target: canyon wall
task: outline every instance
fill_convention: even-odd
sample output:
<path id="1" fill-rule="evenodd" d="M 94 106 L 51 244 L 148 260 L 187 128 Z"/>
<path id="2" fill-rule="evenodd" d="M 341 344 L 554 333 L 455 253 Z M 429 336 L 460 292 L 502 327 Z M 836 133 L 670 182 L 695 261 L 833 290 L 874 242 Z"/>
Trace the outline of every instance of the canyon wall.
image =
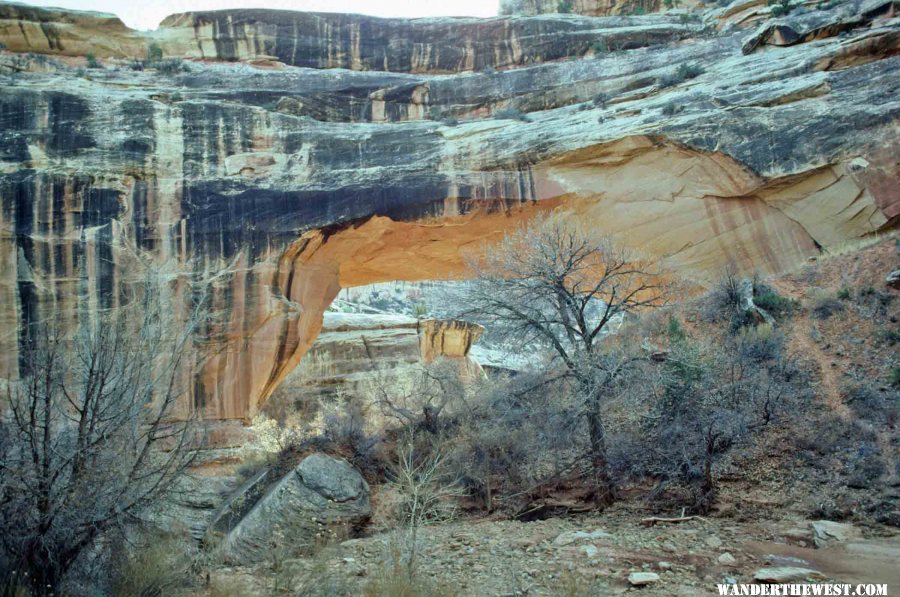
<path id="1" fill-rule="evenodd" d="M 715 9 L 692 18 L 662 15 L 623 17 L 552 16 L 414 20 L 260 11 L 175 14 L 149 35 L 129 31 L 110 16 L 0 5 L 0 78 L 0 374 L 16 377 L 21 331 L 31 323 L 51 319 L 73 329 L 80 318 L 126 300 L 151 266 L 182 300 L 190 279 L 211 287 L 214 317 L 198 335 L 187 388 L 191 406 L 219 419 L 249 419 L 300 361 L 322 327 L 322 314 L 341 288 L 388 280 L 464 277 L 466 257 L 538 213 L 554 210 L 661 260 L 694 285 L 706 285 L 727 262 L 765 274 L 787 271 L 820 252 L 897 225 L 899 210 L 900 33 L 892 2 L 850 2 L 770 21 L 755 2 Z M 131 58 L 143 56 L 150 41 L 158 42 L 168 57 L 186 57 L 186 68 L 132 70 Z M 102 59 L 103 68 L 80 69 L 87 51 Z"/>

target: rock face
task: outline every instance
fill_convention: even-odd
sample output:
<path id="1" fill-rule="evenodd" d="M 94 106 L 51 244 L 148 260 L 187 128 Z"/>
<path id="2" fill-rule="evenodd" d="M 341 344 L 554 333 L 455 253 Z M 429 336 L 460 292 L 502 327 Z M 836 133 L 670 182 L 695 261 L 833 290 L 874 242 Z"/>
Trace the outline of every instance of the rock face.
<path id="1" fill-rule="evenodd" d="M 274 485 L 226 532 L 222 545 L 223 551 L 230 557 L 243 563 L 256 561 L 275 545 L 284 544 L 284 537 L 290 534 L 290 542 L 295 545 L 307 537 L 312 547 L 316 532 L 331 524 L 352 525 L 362 523 L 371 513 L 368 485 L 358 472 L 346 461 L 317 452 L 304 458 L 297 467 Z M 216 523 L 222 531 L 222 517 Z M 247 489 L 252 492 L 255 484 Z"/>
<path id="2" fill-rule="evenodd" d="M 501 0 L 500 7 L 501 14 L 513 14 L 532 15 L 568 12 L 585 15 L 596 16 L 603 16 L 621 14 L 641 14 L 659 11 L 667 5 L 661 0 Z M 678 2 L 678 6 L 684 6 L 685 2 Z M 692 2 L 687 4 L 694 7 L 695 3 Z M 671 6 L 677 4 L 673 2 Z"/>
<path id="3" fill-rule="evenodd" d="M 822 10 L 818 18 L 844 23 L 837 28 L 817 25 L 814 44 L 804 34 L 790 46 L 757 43 L 749 54 L 741 51 L 748 34 L 719 8 L 704 15 L 706 22 L 663 15 L 595 18 L 580 16 L 405 20 L 265 11 L 176 14 L 152 35 L 129 31 L 109 16 L 2 5 L 0 9 L 0 41 L 14 52 L 35 51 L 58 55 L 143 56 L 149 41 L 159 42 L 167 57 L 204 58 L 188 65 L 191 72 L 131 71 L 125 61 L 86 71 L 5 51 L 0 57 L 0 316 L 0 375 L 17 376 L 19 342 L 25 325 L 48 318 L 74 329 L 80 317 L 123 302 L 152 263 L 171 284 L 174 317 L 179 318 L 186 278 L 203 278 L 212 284 L 214 316 L 196 342 L 208 350 L 189 366 L 184 380 L 188 405 L 219 419 L 249 419 L 300 362 L 320 331 L 323 313 L 341 288 L 397 279 L 417 280 L 465 276 L 465 257 L 538 213 L 556 210 L 661 260 L 690 281 L 703 286 L 729 261 L 748 272 L 775 273 L 797 266 L 819 251 L 896 225 L 900 213 L 898 121 L 900 114 L 900 41 L 896 20 L 858 5 Z M 675 70 L 699 64 L 706 71 L 691 79 Z M 487 65 L 510 70 L 475 72 Z"/>

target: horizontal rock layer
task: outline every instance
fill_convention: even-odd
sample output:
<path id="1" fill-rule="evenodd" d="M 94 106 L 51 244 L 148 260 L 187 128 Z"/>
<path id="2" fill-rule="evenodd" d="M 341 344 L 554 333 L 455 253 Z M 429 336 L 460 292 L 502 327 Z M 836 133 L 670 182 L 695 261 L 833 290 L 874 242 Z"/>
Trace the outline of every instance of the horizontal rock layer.
<path id="1" fill-rule="evenodd" d="M 327 413 L 326 406 L 334 403 L 336 397 L 362 396 L 374 378 L 388 386 L 394 386 L 399 377 L 412 374 L 416 366 L 439 360 L 451 366 L 462 375 L 479 375 L 482 369 L 477 361 L 469 357 L 470 348 L 481 336 L 483 329 L 480 325 L 462 321 L 442 320 L 422 320 L 396 315 L 327 312 L 324 316 L 322 330 L 298 366 L 277 382 L 278 388 L 269 413 L 276 418 L 285 418 L 293 412 L 302 412 L 306 421 L 314 425 L 322 423 Z M 372 413 L 371 421 L 376 422 L 381 418 Z M 377 405 L 361 404 L 366 409 Z"/>
<path id="2" fill-rule="evenodd" d="M 150 38 L 121 28 L 107 17 L 4 7 L 0 41 L 12 49 L 70 54 L 105 46 L 115 55 L 134 55 L 127 40 L 157 40 L 189 57 L 228 60 L 274 54 L 285 64 L 270 69 L 220 62 L 192 63 L 184 74 L 109 68 L 84 70 L 6 51 L 0 58 L 0 191 L 0 368 L 5 376 L 16 376 L 20 333 L 26 324 L 51 317 L 74 328 L 80 316 L 127 300 L 146 263 L 154 263 L 177 291 L 188 277 L 210 280 L 215 315 L 197 339 L 198 350 L 186 389 L 193 406 L 218 419 L 248 419 L 299 362 L 321 329 L 323 313 L 341 288 L 395 279 L 417 280 L 465 276 L 465 257 L 536 214 L 555 209 L 660 260 L 697 285 L 707 284 L 728 261 L 765 274 L 794 268 L 814 253 L 893 226 L 900 215 L 898 127 L 900 112 L 900 34 L 890 15 L 867 17 L 835 36 L 783 46 L 762 39 L 746 54 L 748 31 L 695 34 L 701 26 L 659 16 L 619 18 L 555 17 L 408 21 L 250 11 L 177 15 Z M 480 41 L 475 59 L 417 47 L 421 42 L 465 48 L 461 30 Z M 543 63 L 499 72 L 445 74 L 484 65 L 526 65 L 528 55 Z M 45 42 L 9 24 L 41 21 Z M 842 23 L 861 6 L 821 11 Z M 378 59 L 386 44 L 397 46 L 397 64 Z M 675 73 L 678 66 L 703 66 L 695 78 Z M 292 62 L 320 67 L 349 66 L 360 71 L 290 67 Z M 307 49 L 288 57 L 294 41 Z"/>

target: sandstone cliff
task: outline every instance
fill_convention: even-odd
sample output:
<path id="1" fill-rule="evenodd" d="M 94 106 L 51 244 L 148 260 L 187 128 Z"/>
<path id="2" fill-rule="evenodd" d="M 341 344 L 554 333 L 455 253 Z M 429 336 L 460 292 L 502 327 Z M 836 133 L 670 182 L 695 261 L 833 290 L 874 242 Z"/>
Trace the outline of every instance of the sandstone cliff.
<path id="1" fill-rule="evenodd" d="M 898 123 L 900 112 L 900 34 L 893 2 L 847 2 L 773 20 L 760 2 L 737 2 L 694 18 L 666 15 L 620 17 L 552 16 L 413 20 L 259 11 L 193 13 L 171 16 L 153 34 L 132 33 L 111 16 L 0 5 L 2 91 L 0 97 L 0 367 L 5 376 L 16 376 L 19 335 L 27 323 L 49 318 L 72 326 L 87 313 L 124 301 L 145 264 L 154 263 L 169 277 L 175 298 L 187 275 L 213 280 L 215 318 L 196 342 L 213 350 L 191 367 L 189 389 L 194 406 L 217 418 L 249 418 L 298 363 L 321 329 L 323 312 L 341 288 L 394 279 L 450 278 L 464 274 L 464 256 L 540 211 L 557 209 L 660 259 L 691 281 L 703 285 L 728 261 L 765 274 L 789 270 L 818 252 L 895 225 L 900 213 Z M 129 69 L 129 59 L 143 56 L 152 40 L 167 54 L 191 59 L 188 72 Z M 88 50 L 105 61 L 102 69 L 77 70 Z"/>

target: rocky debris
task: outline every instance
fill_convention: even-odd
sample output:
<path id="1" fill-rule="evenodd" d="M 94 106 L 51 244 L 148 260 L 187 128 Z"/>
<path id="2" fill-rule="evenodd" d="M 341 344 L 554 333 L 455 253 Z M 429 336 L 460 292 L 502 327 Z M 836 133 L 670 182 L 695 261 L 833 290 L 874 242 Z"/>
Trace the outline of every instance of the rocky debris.
<path id="1" fill-rule="evenodd" d="M 272 548 L 290 541 L 292 545 L 313 544 L 317 533 L 321 533 L 331 525 L 354 525 L 362 522 L 370 516 L 369 487 L 358 471 L 345 461 L 325 454 L 315 453 L 304 458 L 297 467 L 272 486 L 227 533 L 221 543 L 222 551 L 228 558 L 241 562 L 253 562 L 265 558 Z"/>
<path id="2" fill-rule="evenodd" d="M 658 574 L 650 572 L 634 572 L 628 575 L 628 582 L 633 586 L 640 587 L 658 582 L 660 578 Z"/>
<path id="3" fill-rule="evenodd" d="M 890 287 L 896 289 L 900 289 L 900 270 L 894 270 L 886 276 L 886 284 Z"/>
<path id="4" fill-rule="evenodd" d="M 420 540 L 417 556 L 419 571 L 436 582 L 453 587 L 461 594 L 506 595 L 518 592 L 536 595 L 557 595 L 561 585 L 582 587 L 580 594 L 607 595 L 633 590 L 645 595 L 696 595 L 709 593 L 718 582 L 749 583 L 761 565 L 756 554 L 785 547 L 783 543 L 769 543 L 768 538 L 777 535 L 777 529 L 790 525 L 790 521 L 762 522 L 713 517 L 703 522 L 647 528 L 638 523 L 644 512 L 616 506 L 603 512 L 563 518 L 553 518 L 524 523 L 510 520 L 468 519 L 419 528 Z M 364 584 L 392 569 L 391 549 L 396 550 L 397 537 L 391 533 L 377 534 L 342 542 L 320 555 L 292 561 L 291 566 L 316 580 L 323 567 L 351 583 L 346 592 L 361 595 Z M 861 579 L 872 578 L 872 570 L 880 570 L 878 582 L 893 582 L 896 575 L 884 558 L 892 553 L 886 542 L 869 555 L 862 545 L 852 558 Z M 787 567 L 817 570 L 829 578 L 843 579 L 848 570 L 844 557 L 813 563 L 773 560 L 766 567 Z M 708 532 L 722 538 L 736 558 L 736 566 L 724 566 L 717 561 L 719 552 L 710 550 L 703 541 Z M 612 538 L 596 538 L 593 543 L 554 544 L 559 535 L 603 528 Z M 638 588 L 630 584 L 627 577 L 634 573 L 656 573 L 660 581 Z M 268 563 L 254 569 L 261 580 L 271 573 Z"/>
<path id="5" fill-rule="evenodd" d="M 596 546 L 592 545 L 584 545 L 580 547 L 580 551 L 588 558 L 593 558 L 599 554 L 599 550 Z"/>
<path id="6" fill-rule="evenodd" d="M 722 546 L 723 542 L 718 536 L 714 535 L 709 535 L 704 541 L 708 547 L 713 548 L 711 549 L 716 549 Z"/>
<path id="7" fill-rule="evenodd" d="M 598 539 L 610 539 L 614 536 L 602 530 L 595 530 L 593 531 L 570 531 L 560 534 L 553 540 L 553 544 L 559 546 L 565 546 L 576 542 L 591 541 Z"/>
<path id="8" fill-rule="evenodd" d="M 862 538 L 862 534 L 858 528 L 850 524 L 823 520 L 810 522 L 810 525 L 813 532 L 813 540 L 816 547 L 822 547 L 830 543 L 841 543 Z"/>
<path id="9" fill-rule="evenodd" d="M 797 567 L 771 567 L 757 570 L 753 575 L 753 579 L 758 582 L 765 583 L 782 583 L 813 580 L 825 578 L 825 575 L 815 570 Z"/>

